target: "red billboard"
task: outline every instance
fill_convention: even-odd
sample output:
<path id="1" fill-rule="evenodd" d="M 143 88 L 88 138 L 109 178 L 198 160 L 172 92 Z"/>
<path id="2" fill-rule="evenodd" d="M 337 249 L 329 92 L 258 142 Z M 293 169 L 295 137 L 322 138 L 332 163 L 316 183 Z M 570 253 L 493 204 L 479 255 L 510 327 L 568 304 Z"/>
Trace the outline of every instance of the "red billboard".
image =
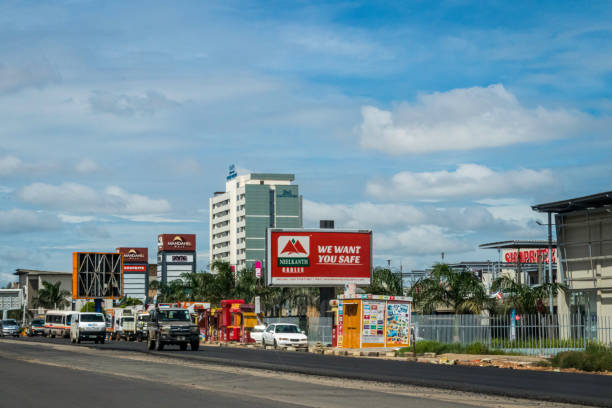
<path id="1" fill-rule="evenodd" d="M 130 263 L 148 263 L 148 248 L 119 247 L 121 248 L 117 248 L 117 252 L 123 255 L 123 264 Z"/>
<path id="2" fill-rule="evenodd" d="M 158 251 L 196 251 L 196 234 L 160 234 L 158 237 Z"/>
<path id="3" fill-rule="evenodd" d="M 369 285 L 371 281 L 372 245 L 372 231 L 322 230 L 288 229 L 269 229 L 267 239 L 267 262 L 266 266 L 267 284 L 271 286 L 341 286 L 347 283 L 352 283 L 360 285 Z"/>

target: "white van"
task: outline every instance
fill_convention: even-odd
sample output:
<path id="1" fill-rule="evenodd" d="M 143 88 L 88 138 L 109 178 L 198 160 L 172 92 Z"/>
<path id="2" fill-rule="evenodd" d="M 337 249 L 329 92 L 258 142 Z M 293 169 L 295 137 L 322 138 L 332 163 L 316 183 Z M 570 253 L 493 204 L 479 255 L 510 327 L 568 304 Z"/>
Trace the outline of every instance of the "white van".
<path id="1" fill-rule="evenodd" d="M 68 311 L 48 310 L 45 315 L 45 321 L 43 331 L 46 337 L 52 337 L 57 337 L 56 336 L 68 338 L 70 333 L 71 319 L 77 313 L 72 311 Z"/>
<path id="2" fill-rule="evenodd" d="M 106 322 L 103 313 L 84 312 L 73 315 L 72 322 L 70 329 L 70 338 L 72 343 L 81 343 L 82 340 L 92 340 L 97 344 L 99 343 L 104 344 L 106 335 Z"/>

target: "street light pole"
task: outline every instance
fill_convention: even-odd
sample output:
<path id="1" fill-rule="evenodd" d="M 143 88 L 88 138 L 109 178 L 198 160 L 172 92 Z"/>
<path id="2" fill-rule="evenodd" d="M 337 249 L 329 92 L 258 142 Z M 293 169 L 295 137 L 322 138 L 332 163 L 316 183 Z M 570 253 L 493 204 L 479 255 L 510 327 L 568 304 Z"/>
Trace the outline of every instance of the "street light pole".
<path id="1" fill-rule="evenodd" d="M 551 212 L 548 212 L 548 276 L 549 284 L 552 284 L 552 231 Z M 552 287 L 549 286 L 549 309 L 551 316 L 553 313 L 553 302 Z"/>

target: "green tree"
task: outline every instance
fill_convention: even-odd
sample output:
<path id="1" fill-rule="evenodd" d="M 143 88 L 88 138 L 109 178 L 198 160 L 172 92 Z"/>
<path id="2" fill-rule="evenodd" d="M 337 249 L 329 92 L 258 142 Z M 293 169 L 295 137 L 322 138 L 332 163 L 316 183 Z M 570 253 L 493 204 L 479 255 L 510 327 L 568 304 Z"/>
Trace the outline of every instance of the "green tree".
<path id="1" fill-rule="evenodd" d="M 567 292 L 567 286 L 559 283 L 545 283 L 541 285 L 531 286 L 522 283 L 518 283 L 508 276 L 503 275 L 493 281 L 490 289 L 494 292 L 502 292 L 502 306 L 505 312 L 511 309 L 515 309 L 519 313 L 530 314 L 543 313 L 547 313 L 548 308 L 541 308 L 538 311 L 538 304 L 543 305 L 545 299 L 548 299 L 551 290 L 555 298 L 559 291 Z"/>
<path id="2" fill-rule="evenodd" d="M 32 301 L 34 308 L 57 309 L 63 309 L 71 305 L 67 298 L 72 294 L 68 291 L 60 288 L 61 284 L 59 281 L 54 284 L 43 280 L 43 287 L 39 289 L 38 296 L 33 297 Z"/>
<path id="3" fill-rule="evenodd" d="M 87 302 L 81 309 L 80 311 L 83 312 L 87 312 L 94 313 L 95 311 L 95 303 L 93 302 Z M 106 313 L 103 307 L 101 305 L 101 312 L 102 314 L 106 314 Z"/>
<path id="4" fill-rule="evenodd" d="M 376 267 L 373 272 L 371 285 L 365 288 L 366 293 L 381 295 L 387 295 L 396 296 L 403 295 L 403 287 L 401 278 L 398 274 L 394 273 L 388 268 Z"/>
<path id="5" fill-rule="evenodd" d="M 427 314 L 431 314 L 441 307 L 451 308 L 456 315 L 465 313 L 470 314 L 476 314 L 493 307 L 494 301 L 489 297 L 483 284 L 475 275 L 467 271 L 454 271 L 446 264 L 436 264 L 429 276 L 421 279 L 414 284 L 409 292 L 413 299 L 416 308 Z"/>
<path id="6" fill-rule="evenodd" d="M 141 305 L 144 303 L 139 299 L 125 296 L 120 299 L 118 306 L 123 308 L 131 306 Z"/>

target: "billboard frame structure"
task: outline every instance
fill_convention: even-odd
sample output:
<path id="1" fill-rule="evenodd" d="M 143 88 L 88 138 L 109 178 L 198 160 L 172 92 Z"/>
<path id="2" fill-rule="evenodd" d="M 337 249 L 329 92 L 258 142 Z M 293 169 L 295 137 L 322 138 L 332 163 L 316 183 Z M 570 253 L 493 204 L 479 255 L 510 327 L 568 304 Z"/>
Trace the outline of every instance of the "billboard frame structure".
<path id="1" fill-rule="evenodd" d="M 72 299 L 90 299 L 94 300 L 103 299 L 120 299 L 123 295 L 123 255 L 117 252 L 73 252 L 73 264 Z"/>
<path id="2" fill-rule="evenodd" d="M 265 282 L 266 286 L 275 287 L 337 287 L 345 285 L 347 283 L 356 283 L 357 286 L 366 286 L 371 284 L 373 273 L 373 237 L 372 230 L 350 229 L 334 229 L 300 228 L 267 228 L 265 244 L 266 259 L 265 270 Z M 271 243 L 272 235 L 274 232 L 303 234 L 312 233 L 337 234 L 345 233 L 358 234 L 368 234 L 370 247 L 369 256 L 369 274 L 368 283 L 358 283 L 349 281 L 347 282 L 340 282 L 345 278 L 338 277 L 336 281 L 316 281 L 314 277 L 312 282 L 298 283 L 285 283 L 276 282 L 272 275 L 272 247 Z"/>

